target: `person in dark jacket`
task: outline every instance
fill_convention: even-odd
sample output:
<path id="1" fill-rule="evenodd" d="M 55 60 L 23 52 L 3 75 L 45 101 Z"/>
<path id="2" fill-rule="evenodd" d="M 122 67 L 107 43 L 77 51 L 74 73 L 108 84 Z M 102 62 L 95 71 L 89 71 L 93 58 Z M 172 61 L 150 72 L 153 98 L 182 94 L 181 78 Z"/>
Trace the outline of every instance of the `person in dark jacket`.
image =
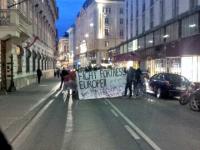
<path id="1" fill-rule="evenodd" d="M 60 75 L 61 79 L 60 90 L 62 88 L 64 81 L 64 77 L 68 75 L 69 73 L 69 71 L 64 68 L 62 69 L 64 70 L 62 70 Z"/>
<path id="2" fill-rule="evenodd" d="M 136 78 L 134 87 L 135 95 L 138 96 L 139 92 L 138 94 L 139 91 L 137 90 L 141 89 L 142 83 L 142 72 L 140 68 L 140 67 L 136 70 L 135 75 L 135 80 Z"/>
<path id="3" fill-rule="evenodd" d="M 0 128 L 0 150 L 12 150 L 12 148 L 10 144 L 8 142 L 5 136 L 1 130 Z"/>
<path id="4" fill-rule="evenodd" d="M 42 73 L 41 69 L 39 67 L 37 70 L 37 76 L 39 85 L 40 84 Z"/>
<path id="5" fill-rule="evenodd" d="M 129 71 L 126 71 L 127 74 L 126 83 L 124 96 L 128 95 L 127 94 L 127 90 L 129 89 L 129 97 L 132 97 L 132 88 L 133 82 L 135 79 L 135 69 L 132 67 L 131 67 L 127 70 Z"/>

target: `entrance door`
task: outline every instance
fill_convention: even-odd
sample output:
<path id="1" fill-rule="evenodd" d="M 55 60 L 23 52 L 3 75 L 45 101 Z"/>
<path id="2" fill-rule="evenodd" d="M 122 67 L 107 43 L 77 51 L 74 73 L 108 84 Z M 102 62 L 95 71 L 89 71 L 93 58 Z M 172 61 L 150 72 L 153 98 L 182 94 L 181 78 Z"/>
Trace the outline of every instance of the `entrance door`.
<path id="1" fill-rule="evenodd" d="M 5 92 L 7 88 L 7 84 L 6 79 L 7 81 L 6 76 L 6 41 L 1 41 L 1 90 L 5 90 Z"/>

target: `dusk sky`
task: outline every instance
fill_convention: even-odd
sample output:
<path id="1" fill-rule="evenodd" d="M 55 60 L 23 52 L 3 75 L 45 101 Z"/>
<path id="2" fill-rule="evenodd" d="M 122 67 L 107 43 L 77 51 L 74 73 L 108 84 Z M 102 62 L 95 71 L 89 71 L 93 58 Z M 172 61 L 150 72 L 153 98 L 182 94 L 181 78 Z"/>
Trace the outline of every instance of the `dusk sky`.
<path id="1" fill-rule="evenodd" d="M 58 35 L 59 37 L 63 36 L 66 30 L 73 24 L 74 24 L 74 23 L 76 16 L 85 0 L 56 0 L 57 5 L 59 9 L 59 17 L 56 24 L 58 31 Z"/>

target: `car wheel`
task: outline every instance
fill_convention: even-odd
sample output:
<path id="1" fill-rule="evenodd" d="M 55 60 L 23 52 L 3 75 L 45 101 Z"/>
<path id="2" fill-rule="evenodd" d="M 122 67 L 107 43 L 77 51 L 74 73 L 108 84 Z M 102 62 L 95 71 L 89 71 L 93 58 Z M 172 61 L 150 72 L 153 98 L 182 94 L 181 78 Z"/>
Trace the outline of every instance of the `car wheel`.
<path id="1" fill-rule="evenodd" d="M 162 98 L 162 89 L 160 88 L 159 87 L 156 91 L 156 98 Z"/>
<path id="2" fill-rule="evenodd" d="M 195 98 L 195 96 L 192 96 L 190 102 L 190 108 L 194 111 L 200 111 L 200 109 L 198 103 L 198 102 Z"/>

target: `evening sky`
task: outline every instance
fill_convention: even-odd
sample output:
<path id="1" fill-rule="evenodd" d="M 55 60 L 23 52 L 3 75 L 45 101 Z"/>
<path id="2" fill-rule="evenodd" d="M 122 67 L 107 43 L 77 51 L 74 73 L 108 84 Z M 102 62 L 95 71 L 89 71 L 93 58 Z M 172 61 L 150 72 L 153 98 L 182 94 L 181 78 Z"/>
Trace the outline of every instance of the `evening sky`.
<path id="1" fill-rule="evenodd" d="M 75 23 L 75 19 L 81 7 L 85 0 L 56 0 L 57 5 L 59 9 L 59 17 L 56 23 L 56 26 L 58 30 L 58 36 L 61 37 L 62 37 L 69 27 Z"/>

